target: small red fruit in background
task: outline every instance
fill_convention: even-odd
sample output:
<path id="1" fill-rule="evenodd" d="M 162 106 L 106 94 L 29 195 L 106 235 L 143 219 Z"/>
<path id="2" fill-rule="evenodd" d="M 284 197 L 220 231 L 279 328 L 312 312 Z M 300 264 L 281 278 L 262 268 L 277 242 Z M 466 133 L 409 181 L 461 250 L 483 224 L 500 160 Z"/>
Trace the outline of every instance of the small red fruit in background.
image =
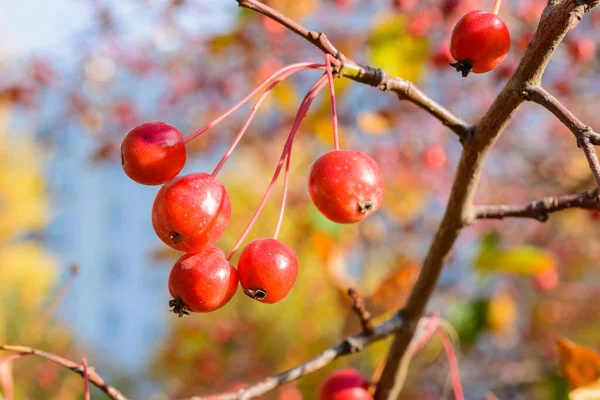
<path id="1" fill-rule="evenodd" d="M 431 57 L 431 61 L 434 67 L 439 68 L 437 69 L 446 68 L 453 60 L 452 54 L 449 49 L 449 44 L 444 41 L 438 46 L 434 52 Z"/>
<path id="2" fill-rule="evenodd" d="M 278 302 L 287 296 L 294 284 L 298 274 L 298 262 L 294 251 L 280 241 L 270 238 L 253 240 L 243 249 L 238 262 L 238 273 L 241 285 L 247 295 L 252 298 L 261 302 L 270 304 Z"/>
<path id="3" fill-rule="evenodd" d="M 172 312 L 177 313 L 180 317 L 191 312 L 208 312 L 216 310 L 226 304 L 235 294 L 238 284 L 238 278 L 235 268 L 226 260 L 223 250 L 213 247 L 209 247 L 198 253 L 188 253 L 181 257 L 174 265 L 170 273 L 168 283 L 170 295 L 174 297 L 169 304 L 172 308 Z"/>
<path id="4" fill-rule="evenodd" d="M 542 271 L 537 273 L 534 277 L 534 281 L 535 287 L 539 290 L 543 292 L 549 292 L 556 288 L 560 282 L 560 278 L 558 272 L 555 268 L 547 268 Z"/>
<path id="5" fill-rule="evenodd" d="M 334 372 L 323 382 L 320 388 L 318 400 L 371 400 L 374 398 L 367 391 L 369 383 L 362 375 L 359 371 L 352 369 L 343 369 Z"/>
<path id="6" fill-rule="evenodd" d="M 149 122 L 138 126 L 130 131 L 123 140 L 121 147 L 122 170 L 133 180 L 144 185 L 157 185 L 165 183 L 175 177 L 182 169 L 186 161 L 186 151 L 183 136 L 176 128 L 163 122 Z"/>
<path id="7" fill-rule="evenodd" d="M 155 232 L 164 243 L 177 250 L 189 252 L 198 252 L 204 248 L 218 242 L 225 230 L 231 217 L 231 202 L 225 188 L 217 179 L 206 173 L 192 173 L 174 179 L 164 185 L 158 193 L 155 199 L 152 212 L 152 221 Z"/>
<path id="8" fill-rule="evenodd" d="M 497 67 L 506 57 L 510 48 L 510 35 L 507 27 L 503 20 L 495 14 L 478 10 L 474 10 L 463 16 L 454 27 L 451 37 L 450 51 L 452 55 L 458 62 L 450 64 L 465 77 L 471 72 L 478 73 L 485 73 Z"/>
<path id="9" fill-rule="evenodd" d="M 579 37 L 569 41 L 568 44 L 568 50 L 572 63 L 584 63 L 593 60 L 596 56 L 597 51 L 596 44 L 592 38 L 586 37 Z"/>
<path id="10" fill-rule="evenodd" d="M 437 146 L 432 146 L 425 151 L 424 156 L 425 162 L 427 166 L 431 169 L 437 169 L 441 168 L 445 165 L 447 161 L 447 157 L 444 148 Z"/>
<path id="11" fill-rule="evenodd" d="M 354 150 L 335 150 L 327 153 L 315 161 L 311 169 L 309 179 L 309 193 L 315 205 L 323 215 L 332 221 L 340 223 L 354 223 L 364 219 L 379 209 L 383 198 L 384 190 L 383 178 L 378 164 L 365 153 Z"/>

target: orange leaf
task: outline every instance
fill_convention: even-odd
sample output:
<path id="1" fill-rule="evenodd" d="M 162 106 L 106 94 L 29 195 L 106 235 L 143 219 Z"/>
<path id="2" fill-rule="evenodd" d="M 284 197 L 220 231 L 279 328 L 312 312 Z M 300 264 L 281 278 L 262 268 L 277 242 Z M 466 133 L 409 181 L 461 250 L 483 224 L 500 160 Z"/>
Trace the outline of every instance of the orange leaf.
<path id="1" fill-rule="evenodd" d="M 406 263 L 399 266 L 393 270 L 385 277 L 371 296 L 365 299 L 366 307 L 370 312 L 372 317 L 375 318 L 387 312 L 396 310 L 403 306 L 407 299 L 410 291 L 416 280 L 420 267 L 417 263 Z M 358 332 L 360 329 L 359 319 L 351 309 L 344 325 L 344 336 Z"/>
<path id="2" fill-rule="evenodd" d="M 558 353 L 558 362 L 560 371 L 572 388 L 576 388 L 584 386 L 600 379 L 600 353 L 590 348 L 581 346 L 564 338 L 557 339 Z"/>

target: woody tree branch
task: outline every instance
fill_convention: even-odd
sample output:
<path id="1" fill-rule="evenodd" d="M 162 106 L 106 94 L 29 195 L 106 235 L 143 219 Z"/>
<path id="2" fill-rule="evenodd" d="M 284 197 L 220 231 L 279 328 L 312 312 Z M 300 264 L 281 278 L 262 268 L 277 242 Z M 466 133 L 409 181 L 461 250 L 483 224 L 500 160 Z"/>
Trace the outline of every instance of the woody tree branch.
<path id="1" fill-rule="evenodd" d="M 598 188 L 576 195 L 568 195 L 556 197 L 548 197 L 528 205 L 496 205 L 476 206 L 474 219 L 502 219 L 510 217 L 532 218 L 545 223 L 549 218 L 549 214 L 571 208 L 578 208 L 592 210 L 600 210 L 600 188 Z"/>
<path id="2" fill-rule="evenodd" d="M 599 1 L 550 0 L 542 15 L 538 28 L 529 46 L 516 71 L 477 125 L 473 139 L 465 145 L 458 167 L 445 214 L 439 226 L 424 262 L 418 279 L 412 290 L 403 312 L 407 319 L 407 329 L 396 334 L 375 394 L 375 400 L 389 400 L 396 399 L 401 388 L 401 382 L 397 379 L 402 359 L 413 336 L 418 319 L 423 313 L 436 285 L 442 268 L 449 256 L 454 243 L 460 232 L 472 219 L 474 214 L 473 199 L 480 179 L 483 163 L 490 149 L 522 102 L 521 93 L 527 88 L 540 85 L 542 75 L 553 53 L 568 31 L 578 24 L 585 12 L 598 5 Z"/>
<path id="3" fill-rule="evenodd" d="M 339 52 L 324 33 L 310 30 L 263 3 L 257 0 L 236 0 L 240 7 L 253 10 L 279 23 L 311 43 L 324 53 L 333 56 L 337 61 L 336 65 L 338 75 L 345 77 L 364 84 L 395 93 L 402 100 L 406 100 L 416 105 L 433 116 L 454 132 L 459 138 L 462 143 L 469 139 L 473 130 L 472 126 L 423 93 L 420 89 L 409 81 L 399 78 L 392 78 L 383 70 L 361 65 Z"/>
<path id="4" fill-rule="evenodd" d="M 600 184 L 600 165 L 594 145 L 600 145 L 600 134 L 594 132 L 592 128 L 581 121 L 569 110 L 541 86 L 528 86 L 522 92 L 522 96 L 526 99 L 541 105 L 554 114 L 564 124 L 568 127 L 576 138 L 578 145 L 583 151 L 587 159 L 591 170 L 599 186 Z"/>
<path id="5" fill-rule="evenodd" d="M 16 353 L 22 356 L 33 355 L 46 359 L 70 370 L 73 372 L 78 374 L 83 377 L 84 373 L 84 367 L 81 365 L 72 361 L 56 355 L 37 349 L 30 347 L 22 346 L 0 345 L 0 351 L 4 351 Z M 110 399 L 117 400 L 129 400 L 122 393 L 112 386 L 107 383 L 94 369 L 87 367 L 88 380 L 99 389 L 105 393 Z"/>

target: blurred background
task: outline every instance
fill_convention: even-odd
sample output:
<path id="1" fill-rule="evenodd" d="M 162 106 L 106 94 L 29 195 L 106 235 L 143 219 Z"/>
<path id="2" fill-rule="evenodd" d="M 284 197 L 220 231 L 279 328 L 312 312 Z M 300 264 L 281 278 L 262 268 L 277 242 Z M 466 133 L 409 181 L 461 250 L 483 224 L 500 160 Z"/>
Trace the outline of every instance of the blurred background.
<path id="1" fill-rule="evenodd" d="M 187 135 L 222 113 L 278 68 L 293 62 L 323 62 L 322 53 L 273 22 L 237 7 L 235 0 L 0 0 L 0 343 L 30 345 L 79 361 L 84 356 L 101 374 L 131 398 L 169 399 L 230 389 L 293 366 L 360 329 L 345 294 L 348 285 L 359 289 L 373 314 L 383 319 L 404 303 L 441 216 L 461 148 L 455 136 L 422 110 L 373 89 L 344 80 L 336 80 L 343 147 L 359 148 L 376 158 L 385 173 L 386 195 L 382 210 L 360 224 L 345 226 L 329 223 L 310 203 L 305 183 L 312 160 L 332 148 L 330 102 L 324 90 L 302 124 L 292 160 L 289 203 L 280 238 L 297 252 L 301 268 L 297 284 L 287 299 L 275 305 L 263 305 L 238 293 L 230 304 L 216 312 L 179 319 L 168 311 L 167 275 L 178 255 L 155 238 L 149 214 L 157 187 L 143 187 L 126 178 L 120 167 L 119 142 L 132 127 L 149 120 L 165 120 Z M 600 309 L 594 306 L 600 287 L 600 213 L 574 209 L 553 215 L 546 224 L 527 219 L 477 223 L 463 231 L 429 308 L 448 319 L 460 337 L 461 372 L 467 398 L 481 398 L 489 392 L 501 398 L 565 399 L 569 388 L 556 369 L 554 342 L 560 335 L 592 347 L 600 347 Z M 493 72 L 464 79 L 449 66 L 448 39 L 454 23 L 473 8 L 491 9 L 493 1 L 463 0 L 302 0 L 271 0 L 267 3 L 314 29 L 321 30 L 347 55 L 417 83 L 424 91 L 468 121 L 477 121 L 513 72 L 536 27 L 546 0 L 504 1 L 500 14 L 509 25 L 513 44 L 507 60 Z M 526 203 L 547 196 L 580 192 L 595 187 L 585 160 L 570 132 L 542 108 L 525 103 L 491 152 L 477 198 L 478 204 Z M 268 184 L 301 98 L 319 74 L 307 70 L 280 84 L 261 109 L 239 147 L 219 176 L 234 203 L 231 223 L 219 246 L 228 251 L 244 229 Z M 544 77 L 544 85 L 588 125 L 600 127 L 597 43 L 600 11 L 589 14 L 558 49 Z M 0 396 L 9 399 L 74 399 L 83 396 L 82 378 L 41 359 L 26 358 L 0 365 Z M 402 399 L 448 398 L 447 363 L 435 338 L 413 362 Z M 248 114 L 250 104 L 189 145 L 190 158 L 184 172 L 212 170 Z M 297 387 L 310 400 L 328 371 L 350 365 L 376 378 L 388 347 L 385 341 L 299 381 Z M 281 192 L 278 188 L 248 239 L 273 235 Z M 275 392 L 267 398 L 291 399 L 289 392 Z"/>

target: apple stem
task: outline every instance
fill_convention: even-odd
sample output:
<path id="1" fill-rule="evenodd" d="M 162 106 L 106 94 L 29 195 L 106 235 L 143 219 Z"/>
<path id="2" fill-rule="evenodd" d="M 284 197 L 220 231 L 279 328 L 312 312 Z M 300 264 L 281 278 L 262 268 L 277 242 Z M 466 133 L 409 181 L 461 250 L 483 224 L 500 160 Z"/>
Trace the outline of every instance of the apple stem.
<path id="1" fill-rule="evenodd" d="M 245 97 L 231 108 L 221 115 L 185 138 L 183 142 L 188 143 L 210 129 L 217 125 L 228 117 L 234 112 L 242 106 L 261 90 L 275 79 L 291 70 L 295 72 L 306 69 L 323 69 L 325 65 L 313 63 L 295 63 L 287 66 L 277 71 L 265 80 L 254 89 Z"/>
<path id="2" fill-rule="evenodd" d="M 218 173 L 229 157 L 233 152 L 245 133 L 248 127 L 262 103 L 274 88 L 276 86 L 282 81 L 299 70 L 292 70 L 288 71 L 281 75 L 268 86 L 263 93 L 256 102 L 247 118 L 239 132 L 227 151 L 214 170 L 211 176 L 215 177 Z"/>
<path id="3" fill-rule="evenodd" d="M 458 363 L 454 349 L 450 340 L 448 336 L 445 331 L 438 326 L 436 331 L 439 337 L 442 342 L 448 361 L 451 377 L 455 398 L 457 400 L 464 400 L 464 396 L 461 382 L 459 368 Z"/>
<path id="4" fill-rule="evenodd" d="M 492 14 L 498 15 L 499 11 L 501 4 L 502 0 L 495 0 L 495 2 L 492 10 Z"/>
<path id="5" fill-rule="evenodd" d="M 91 398 L 89 386 L 88 367 L 87 362 L 85 358 L 83 358 L 82 361 L 83 372 L 84 384 L 85 396 L 85 400 L 90 400 Z"/>
<path id="6" fill-rule="evenodd" d="M 338 120 L 336 104 L 334 85 L 331 61 L 333 58 L 331 55 L 327 54 L 325 55 L 326 65 L 326 69 L 330 91 L 330 94 L 332 106 L 333 134 L 334 148 L 335 150 L 339 150 L 339 143 Z"/>
<path id="7" fill-rule="evenodd" d="M 274 239 L 277 239 L 279 234 L 284 214 L 287 199 L 288 183 L 290 165 L 291 153 L 291 146 L 286 157 L 286 164 L 284 173 L 283 190 L 281 205 L 276 227 L 274 235 Z"/>
<path id="8" fill-rule="evenodd" d="M 226 258 L 230 260 L 254 225 L 266 203 L 274 187 L 283 166 L 283 164 L 291 150 L 294 138 L 301 122 L 305 116 L 313 100 L 318 93 L 325 85 L 327 81 L 326 76 L 322 75 L 309 90 L 302 102 L 296 115 L 294 123 L 286 141 L 277 166 L 272 179 L 258 207 L 244 231 Z"/>

